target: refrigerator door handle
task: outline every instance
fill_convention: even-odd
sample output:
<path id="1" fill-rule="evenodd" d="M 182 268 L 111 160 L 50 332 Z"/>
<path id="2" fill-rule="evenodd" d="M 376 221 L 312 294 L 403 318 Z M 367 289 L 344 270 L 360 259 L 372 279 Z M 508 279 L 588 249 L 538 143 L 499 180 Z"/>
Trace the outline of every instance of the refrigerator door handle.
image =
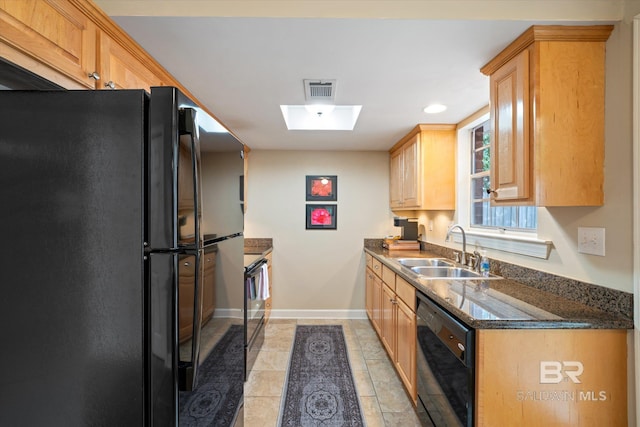
<path id="1" fill-rule="evenodd" d="M 191 141 L 191 165 L 193 188 L 192 188 L 194 199 L 194 218 L 196 218 L 194 226 L 195 230 L 195 246 L 198 250 L 203 247 L 203 240 L 200 227 L 200 223 L 202 218 L 201 211 L 201 195 L 200 172 L 201 168 L 200 163 L 200 146 L 197 119 L 197 111 L 192 108 L 182 108 L 181 113 L 180 133 L 185 134 L 189 134 Z"/>

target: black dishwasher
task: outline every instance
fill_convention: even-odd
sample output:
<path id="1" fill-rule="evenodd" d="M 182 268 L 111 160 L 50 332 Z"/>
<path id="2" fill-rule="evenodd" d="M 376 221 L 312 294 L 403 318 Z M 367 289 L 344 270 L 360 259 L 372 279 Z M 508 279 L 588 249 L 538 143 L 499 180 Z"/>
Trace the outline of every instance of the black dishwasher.
<path id="1" fill-rule="evenodd" d="M 418 402 L 417 411 L 422 424 L 426 426 L 445 427 L 473 426 L 474 374 L 474 331 L 461 323 L 426 296 L 417 292 L 417 376 Z"/>

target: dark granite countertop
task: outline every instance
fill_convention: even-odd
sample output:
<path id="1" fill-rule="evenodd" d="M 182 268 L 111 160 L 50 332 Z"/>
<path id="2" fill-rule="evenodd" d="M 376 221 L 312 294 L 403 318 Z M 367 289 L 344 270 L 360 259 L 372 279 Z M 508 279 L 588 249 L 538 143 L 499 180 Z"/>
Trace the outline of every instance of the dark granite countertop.
<path id="1" fill-rule="evenodd" d="M 507 278 L 489 280 L 424 279 L 396 261 L 397 258 L 418 257 L 442 257 L 437 254 L 424 251 L 389 251 L 385 249 L 365 247 L 365 251 L 373 256 L 406 280 L 421 292 L 444 308 L 457 318 L 472 328 L 483 329 L 627 329 L 633 328 L 633 320 L 623 315 L 601 310 Z"/>

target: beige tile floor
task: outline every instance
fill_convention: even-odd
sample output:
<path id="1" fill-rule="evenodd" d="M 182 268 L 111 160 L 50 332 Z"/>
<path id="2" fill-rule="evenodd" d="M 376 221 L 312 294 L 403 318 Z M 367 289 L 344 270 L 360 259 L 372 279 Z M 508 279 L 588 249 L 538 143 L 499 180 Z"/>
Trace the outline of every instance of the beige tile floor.
<path id="1" fill-rule="evenodd" d="M 287 320 L 271 319 L 265 330 L 265 341 L 244 389 L 244 427 L 277 427 L 279 411 L 296 324 L 342 324 L 357 390 L 368 427 L 403 427 L 420 426 L 412 405 L 386 353 L 368 320 Z"/>

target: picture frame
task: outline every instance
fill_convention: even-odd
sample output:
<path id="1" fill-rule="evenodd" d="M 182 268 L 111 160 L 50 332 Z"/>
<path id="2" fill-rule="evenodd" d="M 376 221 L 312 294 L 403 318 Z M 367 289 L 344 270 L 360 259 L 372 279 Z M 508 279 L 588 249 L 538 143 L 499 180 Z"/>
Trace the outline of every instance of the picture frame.
<path id="1" fill-rule="evenodd" d="M 306 204 L 306 229 L 309 230 L 314 229 L 333 230 L 337 229 L 337 204 Z"/>
<path id="2" fill-rule="evenodd" d="M 337 201 L 337 175 L 306 175 L 306 201 Z"/>

